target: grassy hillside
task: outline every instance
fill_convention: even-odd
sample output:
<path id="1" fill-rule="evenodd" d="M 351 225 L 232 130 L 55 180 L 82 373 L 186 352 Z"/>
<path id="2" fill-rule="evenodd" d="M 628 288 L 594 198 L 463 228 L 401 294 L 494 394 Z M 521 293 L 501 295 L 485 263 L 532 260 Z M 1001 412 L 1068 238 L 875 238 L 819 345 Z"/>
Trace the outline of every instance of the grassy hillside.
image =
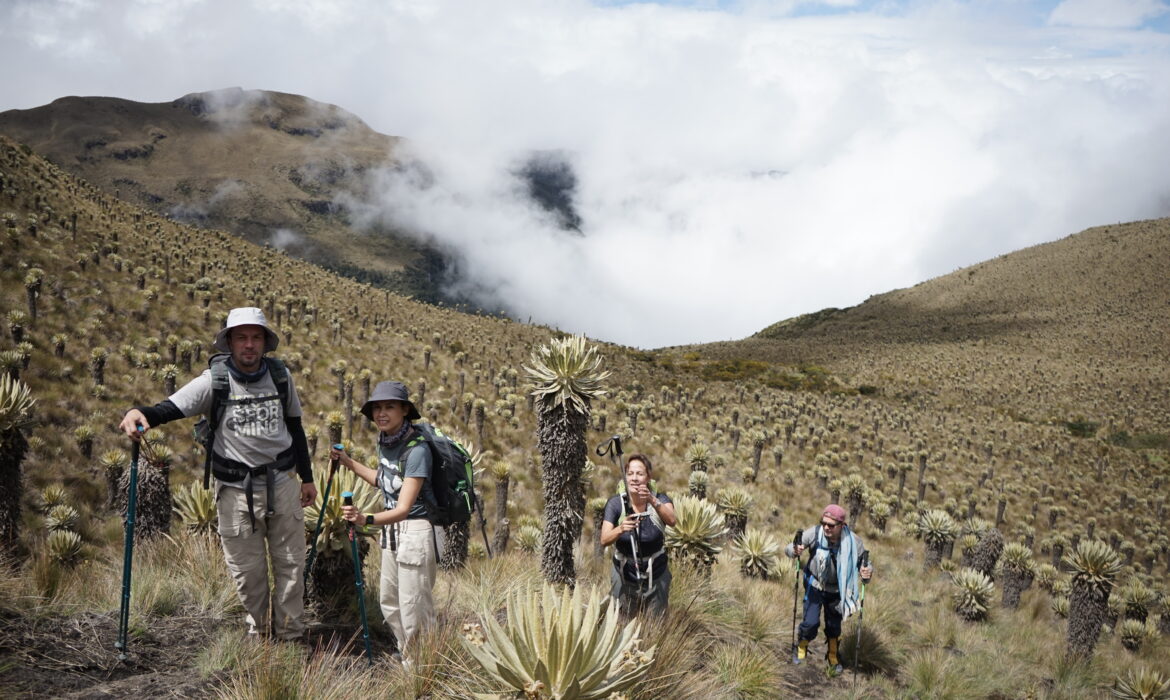
<path id="1" fill-rule="evenodd" d="M 0 139 L 0 305 L 8 325 L 0 344 L 0 370 L 20 376 L 37 400 L 24 463 L 23 529 L 18 549 L 0 569 L 0 683 L 14 695 L 174 693 L 197 697 L 326 696 L 330 689 L 397 697 L 468 697 L 471 692 L 501 691 L 458 642 L 465 625 L 501 612 L 507 595 L 538 580 L 541 490 L 534 415 L 528 402 L 523 367 L 534 348 L 556 334 L 550 329 L 454 313 L 348 280 L 222 232 L 191 228 L 119 201 L 6 139 Z M 676 564 L 669 621 L 645 625 L 642 649 L 656 648 L 649 676 L 629 698 L 912 697 L 1099 697 L 1120 675 L 1170 666 L 1166 585 L 1170 538 L 1166 525 L 1167 449 L 1115 439 L 1119 429 L 1156 438 L 1164 426 L 1165 366 L 1158 349 L 1133 347 L 1126 326 L 1153 342 L 1166 332 L 1142 300 L 1166 304 L 1139 282 L 1083 273 L 1077 293 L 1100 301 L 1078 317 L 1072 305 L 1044 296 L 1043 247 L 1023 280 L 995 261 L 968 277 L 978 295 L 948 277 L 892 294 L 871 319 L 848 309 L 795 334 L 731 345 L 648 353 L 602 344 L 609 395 L 593 406 L 590 445 L 617 431 L 628 449 L 653 454 L 661 486 L 674 497 L 692 490 L 693 470 L 707 469 L 706 495 L 725 515 L 780 542 L 814 521 L 826 501 L 847 503 L 878 569 L 867 598 L 859 674 L 826 679 L 818 665 L 789 666 L 792 563 L 768 561 L 769 579 L 744 577 L 741 548 L 727 542 L 710 574 Z M 120 519 L 107 503 L 103 454 L 128 447 L 113 427 L 128 405 L 155 401 L 204 367 L 212 336 L 231 306 L 264 306 L 283 339 L 279 354 L 293 369 L 321 467 L 330 413 L 357 413 L 368 379 L 402 378 L 413 388 L 425 416 L 479 448 L 489 537 L 505 472 L 513 543 L 506 554 L 488 560 L 477 546 L 465 570 L 443 573 L 437 592 L 441 617 L 423 661 L 406 671 L 384 657 L 369 671 L 350 643 L 355 617 L 316 621 L 315 650 L 240 644 L 236 601 L 213 535 L 187 533 L 177 519 L 169 536 L 143 545 L 136 560 L 132 660 L 119 664 L 113 648 L 121 563 Z M 1063 661 L 1070 577 L 1061 555 L 1091 537 L 1105 540 L 1123 561 L 1107 626 L 1091 664 Z M 993 525 L 1043 564 L 1017 610 L 1000 606 L 1000 574 L 983 622 L 957 616 L 950 572 L 971 563 L 974 536 Z M 174 451 L 169 483 L 176 493 L 199 477 L 201 460 L 186 423 L 164 426 L 153 439 Z M 84 545 L 75 562 L 54 562 L 45 552 L 55 517 L 45 505 L 63 499 L 79 512 L 73 525 Z M 577 559 L 580 587 L 607 587 L 608 564 L 594 552 L 595 525 L 589 510 Z M 958 523 L 940 566 L 925 566 L 934 535 L 923 529 L 921 511 L 943 510 Z M 1164 237 L 1124 234 L 1138 224 L 1117 228 L 1117 239 L 1140 251 L 1130 262 L 1133 278 L 1146 251 L 1158 261 Z M 609 464 L 595 457 L 587 473 L 589 498 L 613 494 L 618 476 Z M 945 288 L 973 305 L 967 315 L 949 301 L 954 329 L 945 332 L 928 321 Z M 1121 620 L 1139 607 L 1149 618 L 1135 650 Z M 359 416 L 346 431 L 355 450 L 369 450 L 374 434 Z M 1071 390 L 1096 401 L 1067 408 L 1058 395 Z M 845 628 L 847 664 L 856 659 L 852 621 Z M 1150 383 L 1133 375 L 1148 351 Z M 1022 331 L 1007 325 L 1013 312 L 1026 317 Z M 377 561 L 367 561 L 367 580 L 377 580 Z M 1094 381 L 1135 381 L 1100 390 Z"/>
<path id="2" fill-rule="evenodd" d="M 694 349 L 704 356 L 737 358 L 792 364 L 813 363 L 847 376 L 851 383 L 890 397 L 971 412 L 987 408 L 1022 422 L 1088 422 L 1096 425 L 1093 435 L 1113 442 L 1170 446 L 1170 367 L 1163 349 L 1170 346 L 1170 326 L 1165 319 L 1170 303 L 1170 218 L 1093 228 L 1061 240 L 1005 255 L 914 286 L 878 295 L 851 309 L 830 309 L 778 323 L 746 340 Z"/>
<path id="3" fill-rule="evenodd" d="M 337 197 L 343 193 L 361 197 L 365 190 L 364 175 L 372 169 L 396 165 L 397 138 L 376 133 L 352 113 L 293 94 L 235 89 L 190 94 L 171 102 L 151 104 L 107 97 L 65 97 L 38 108 L 0 113 L 0 132 L 28 145 L 54 163 L 123 200 L 197 226 L 230 231 L 256 243 L 269 243 L 297 257 L 311 260 L 363 279 L 376 279 L 392 289 L 430 299 L 438 298 L 437 285 L 427 277 L 434 272 L 436 257 L 399 232 L 376 228 L 356 236 L 349 213 Z"/>

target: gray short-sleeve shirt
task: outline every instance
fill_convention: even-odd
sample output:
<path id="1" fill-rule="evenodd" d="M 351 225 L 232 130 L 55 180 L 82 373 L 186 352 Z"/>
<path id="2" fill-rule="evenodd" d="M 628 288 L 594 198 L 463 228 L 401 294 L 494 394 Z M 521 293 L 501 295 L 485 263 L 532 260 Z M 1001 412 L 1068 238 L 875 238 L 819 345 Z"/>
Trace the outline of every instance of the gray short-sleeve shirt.
<path id="1" fill-rule="evenodd" d="M 292 440 L 284 421 L 285 415 L 276 386 L 269 373 L 265 373 L 259 380 L 250 383 L 242 382 L 229 372 L 229 399 L 251 399 L 248 403 L 227 405 L 215 436 L 214 450 L 217 455 L 252 466 L 257 466 L 274 461 L 277 456 L 292 446 Z M 207 369 L 170 396 L 169 400 L 187 417 L 210 414 L 212 394 L 211 370 Z M 290 373 L 288 417 L 301 417 L 299 398 Z M 291 471 L 278 473 L 277 480 L 290 477 Z M 232 482 L 224 485 L 242 488 L 244 484 Z M 264 476 L 253 479 L 257 483 L 263 483 Z"/>

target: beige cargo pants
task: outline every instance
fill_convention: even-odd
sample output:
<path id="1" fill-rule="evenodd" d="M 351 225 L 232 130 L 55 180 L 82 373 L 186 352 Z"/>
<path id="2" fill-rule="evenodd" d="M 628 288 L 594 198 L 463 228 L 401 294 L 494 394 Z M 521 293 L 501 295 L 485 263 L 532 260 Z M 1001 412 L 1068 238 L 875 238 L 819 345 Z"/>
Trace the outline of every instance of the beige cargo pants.
<path id="1" fill-rule="evenodd" d="M 305 542 L 304 516 L 300 503 L 300 481 L 289 474 L 280 478 L 275 490 L 275 514 L 265 517 L 267 498 L 264 485 L 254 486 L 255 532 L 249 517 L 244 489 L 217 484 L 218 528 L 228 569 L 237 586 L 238 595 L 247 613 L 248 632 L 260 635 L 271 634 L 282 640 L 300 639 L 303 633 Z M 269 559 L 273 575 L 272 596 L 269 581 Z"/>
<path id="2" fill-rule="evenodd" d="M 433 626 L 435 618 L 432 590 L 436 581 L 437 557 L 431 523 L 424 519 L 408 519 L 390 527 L 397 527 L 397 552 L 388 547 L 382 550 L 379 602 L 384 617 L 398 642 L 399 650 L 405 654 L 411 642 L 419 632 Z"/>

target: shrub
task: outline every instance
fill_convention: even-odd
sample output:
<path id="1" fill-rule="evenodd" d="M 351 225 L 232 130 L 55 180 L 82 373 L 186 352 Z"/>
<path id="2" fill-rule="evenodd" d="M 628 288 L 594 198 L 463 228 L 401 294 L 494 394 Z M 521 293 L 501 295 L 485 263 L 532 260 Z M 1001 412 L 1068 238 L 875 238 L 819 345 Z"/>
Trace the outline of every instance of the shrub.
<path id="1" fill-rule="evenodd" d="M 706 497 L 709 479 L 707 472 L 703 471 L 692 471 L 688 480 L 688 488 L 691 495 L 696 498 L 701 499 L 705 499 Z"/>
<path id="2" fill-rule="evenodd" d="M 213 489 L 203 489 L 202 484 L 192 483 L 179 490 L 174 499 L 174 511 L 186 528 L 196 532 L 211 532 L 215 530 L 218 521 Z"/>
<path id="3" fill-rule="evenodd" d="M 1019 543 L 1009 543 L 1004 546 L 1000 564 L 1000 574 L 1003 590 L 1003 596 L 1002 603 L 1005 607 L 1013 609 L 1018 607 L 1021 593 L 1032 585 L 1035 575 L 1035 566 L 1031 549 Z"/>
<path id="4" fill-rule="evenodd" d="M 507 623 L 501 627 L 492 611 L 480 613 L 480 623 L 464 624 L 462 645 L 495 681 L 529 697 L 550 697 L 568 700 L 601 700 L 613 697 L 641 681 L 653 660 L 655 649 L 640 650 L 640 623 L 635 620 L 622 625 L 615 601 L 610 599 L 603 614 L 599 589 L 590 586 L 587 600 L 584 585 L 579 585 L 570 593 L 568 587 L 557 589 L 545 583 L 539 591 L 520 592 L 510 597 L 506 609 Z"/>
<path id="5" fill-rule="evenodd" d="M 771 534 L 754 528 L 748 528 L 735 542 L 734 546 L 738 554 L 740 569 L 743 575 L 753 578 L 760 578 L 766 580 L 776 577 L 780 571 L 780 544 Z"/>
<path id="6" fill-rule="evenodd" d="M 1069 599 L 1068 656 L 1084 659 L 1091 657 L 1108 611 L 1108 603 L 1114 580 L 1122 567 L 1121 559 L 1114 550 L 1105 543 L 1097 540 L 1082 540 L 1074 551 L 1065 557 L 1065 562 L 1072 570 L 1072 585 Z"/>
<path id="7" fill-rule="evenodd" d="M 956 573 L 952 578 L 952 583 L 956 586 L 956 590 L 952 593 L 953 610 L 963 619 L 969 621 L 982 621 L 986 619 L 992 597 L 994 593 L 994 586 L 990 578 L 985 574 L 977 570 L 965 568 Z"/>
<path id="8" fill-rule="evenodd" d="M 1159 672 L 1145 668 L 1136 671 L 1127 672 L 1124 676 L 1117 678 L 1110 690 L 1111 697 L 1121 700 L 1170 700 L 1170 677 L 1164 676 Z"/>
<path id="9" fill-rule="evenodd" d="M 522 525 L 518 529 L 514 539 L 516 546 L 520 551 L 530 553 L 538 551 L 541 547 L 543 533 L 540 529 L 532 525 Z"/>
<path id="10" fill-rule="evenodd" d="M 1145 623 L 1134 619 L 1127 619 L 1122 621 L 1118 629 L 1121 645 L 1128 651 L 1135 653 L 1140 649 L 1147 637 L 1151 636 L 1151 632 Z"/>
<path id="11" fill-rule="evenodd" d="M 75 565 L 81 560 L 82 548 L 82 539 L 77 533 L 65 530 L 58 530 L 50 533 L 47 539 L 47 547 L 50 559 L 57 564 L 64 567 L 71 567 Z"/>
<path id="12" fill-rule="evenodd" d="M 718 513 L 714 504 L 686 495 L 675 498 L 676 526 L 667 526 L 665 534 L 665 545 L 671 556 L 683 563 L 690 563 L 707 572 L 723 548 L 719 543 L 727 533 L 724 516 Z"/>
<path id="13" fill-rule="evenodd" d="M 66 504 L 59 504 L 51 508 L 46 516 L 46 527 L 50 532 L 54 532 L 66 530 L 75 530 L 80 516 L 77 510 Z"/>

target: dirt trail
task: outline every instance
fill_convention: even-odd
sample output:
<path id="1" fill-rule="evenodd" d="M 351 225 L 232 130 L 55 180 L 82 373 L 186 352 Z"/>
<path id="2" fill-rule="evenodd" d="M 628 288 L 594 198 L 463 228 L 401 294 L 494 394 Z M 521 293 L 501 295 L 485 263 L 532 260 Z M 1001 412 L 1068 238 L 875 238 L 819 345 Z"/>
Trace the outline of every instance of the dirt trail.
<path id="1" fill-rule="evenodd" d="M 75 617 L 38 617 L 4 615 L 0 641 L 0 695 L 13 698 L 32 697 L 102 698 L 135 696 L 148 697 L 210 697 L 215 678 L 200 679 L 190 666 L 215 627 L 214 621 L 182 617 L 162 618 L 154 626 L 131 640 L 129 658 L 120 662 L 114 644 L 117 638 L 117 624 L 115 615 L 85 613 Z"/>

